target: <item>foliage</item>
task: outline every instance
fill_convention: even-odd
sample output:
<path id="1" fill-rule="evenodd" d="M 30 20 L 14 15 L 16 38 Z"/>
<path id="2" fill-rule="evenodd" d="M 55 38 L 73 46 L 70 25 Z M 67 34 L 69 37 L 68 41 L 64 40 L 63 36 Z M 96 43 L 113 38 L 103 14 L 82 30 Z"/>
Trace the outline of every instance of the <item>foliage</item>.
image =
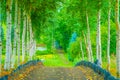
<path id="1" fill-rule="evenodd" d="M 74 60 L 78 55 L 80 52 L 80 39 L 78 37 L 77 40 L 71 43 L 70 44 L 69 48 L 68 49 L 68 57 L 70 61 L 74 61 Z"/>

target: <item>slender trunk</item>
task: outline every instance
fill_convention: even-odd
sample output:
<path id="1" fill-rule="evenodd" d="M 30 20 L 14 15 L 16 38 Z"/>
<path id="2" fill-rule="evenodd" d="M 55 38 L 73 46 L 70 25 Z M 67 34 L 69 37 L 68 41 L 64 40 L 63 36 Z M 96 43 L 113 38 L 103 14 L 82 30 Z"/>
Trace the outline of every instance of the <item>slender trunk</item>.
<path id="1" fill-rule="evenodd" d="M 15 17 L 14 22 L 15 20 L 14 33 L 14 39 L 13 52 L 11 60 L 12 65 L 11 63 L 11 68 L 14 68 L 15 63 L 16 59 L 16 51 L 17 47 L 16 43 L 17 35 L 16 31 L 17 23 L 17 0 L 15 2 Z"/>
<path id="2" fill-rule="evenodd" d="M 90 61 L 93 62 L 93 57 L 91 44 L 90 33 L 89 20 L 89 18 L 86 10 L 86 16 L 87 24 L 87 28 L 88 32 L 87 33 L 88 39 L 87 43 L 88 41 L 88 51 L 90 55 Z"/>
<path id="3" fill-rule="evenodd" d="M 17 48 L 18 60 L 18 67 L 20 64 L 20 30 L 21 20 L 20 15 L 21 17 L 21 10 L 19 6 L 18 11 L 18 30 L 17 34 L 18 38 L 17 37 L 18 41 L 17 44 Z"/>
<path id="4" fill-rule="evenodd" d="M 10 43 L 9 50 L 10 54 L 9 52 L 10 55 L 9 56 L 9 61 L 10 65 L 9 65 L 11 69 L 11 63 L 12 51 L 12 46 L 11 37 L 12 25 L 12 5 L 13 1 L 12 3 L 13 0 L 11 0 L 10 9 L 10 25 L 9 23 L 10 27 L 10 32 L 9 30 L 10 35 L 8 36 L 10 36 L 9 43 Z"/>
<path id="5" fill-rule="evenodd" d="M 24 11 L 24 24 L 22 37 L 22 62 L 24 62 L 25 56 L 25 39 L 26 27 L 26 16 Z"/>
<path id="6" fill-rule="evenodd" d="M 84 60 L 84 54 L 82 46 L 82 40 L 80 43 L 80 46 L 82 54 L 82 60 Z"/>
<path id="7" fill-rule="evenodd" d="M 28 59 L 32 60 L 32 55 L 33 57 L 32 53 L 33 54 L 32 48 L 33 50 L 33 41 L 32 28 L 31 19 L 29 19 L 29 23 L 30 35 L 30 50 L 29 48 L 30 52 L 29 50 L 29 56 L 30 58 Z"/>
<path id="8" fill-rule="evenodd" d="M 87 45 L 87 42 L 85 34 L 83 33 L 85 45 L 86 47 L 86 52 L 88 55 L 88 61 L 90 61 L 90 58 L 89 49 Z"/>
<path id="9" fill-rule="evenodd" d="M 6 9 L 7 17 L 7 33 L 6 37 L 7 35 L 6 42 L 6 56 L 4 68 L 5 70 L 9 70 L 10 69 L 11 55 L 12 51 L 11 44 L 11 35 L 12 21 L 12 12 L 11 14 L 12 10 L 12 0 L 8 0 L 7 3 L 7 11 Z M 10 3 L 10 4 L 9 5 L 9 3 Z"/>
<path id="10" fill-rule="evenodd" d="M 8 2 L 10 1 L 8 0 L 7 4 L 7 8 L 6 12 L 7 20 L 6 18 L 7 22 L 7 26 L 6 24 L 7 28 L 7 30 L 6 34 L 7 32 L 6 37 L 7 37 L 6 40 L 6 56 L 4 68 L 5 70 L 9 70 L 10 68 L 10 47 L 9 49 L 10 45 L 10 35 L 11 37 L 10 30 L 11 26 L 9 25 L 11 24 L 10 19 L 10 6 Z"/>
<path id="11" fill-rule="evenodd" d="M 101 35 L 100 26 L 100 22 L 101 12 L 99 8 L 98 15 L 98 19 L 97 23 L 98 21 L 97 26 L 97 38 L 96 36 L 97 40 L 96 38 L 97 41 L 96 46 L 97 44 L 97 49 L 96 47 L 97 51 L 96 49 L 97 53 L 96 51 L 97 55 L 96 53 L 97 57 L 97 58 L 100 62 L 102 65 L 102 61 L 101 48 Z"/>
<path id="12" fill-rule="evenodd" d="M 116 16 L 116 29 L 117 35 L 116 40 L 117 38 L 116 45 L 116 51 L 117 65 L 117 77 L 120 77 L 120 31 L 119 18 L 119 0 L 116 0 L 116 8 L 115 12 Z"/>
<path id="13" fill-rule="evenodd" d="M 108 37 L 107 50 L 107 55 L 108 63 L 107 68 L 109 72 L 110 70 L 110 12 L 111 14 L 110 6 L 110 2 L 109 0 L 109 4 L 108 17 Z"/>
<path id="14" fill-rule="evenodd" d="M 29 57 L 29 23 L 28 14 L 27 16 L 27 38 L 26 45 L 26 49 L 27 55 L 26 56 L 28 61 Z"/>
<path id="15" fill-rule="evenodd" d="M 1 74 L 2 62 L 2 19 L 1 21 L 2 17 L 1 19 L 1 14 L 0 15 L 0 76 Z M 2 5 L 1 7 L 1 1 L 0 4 L 0 13 L 1 13 L 1 9 Z"/>

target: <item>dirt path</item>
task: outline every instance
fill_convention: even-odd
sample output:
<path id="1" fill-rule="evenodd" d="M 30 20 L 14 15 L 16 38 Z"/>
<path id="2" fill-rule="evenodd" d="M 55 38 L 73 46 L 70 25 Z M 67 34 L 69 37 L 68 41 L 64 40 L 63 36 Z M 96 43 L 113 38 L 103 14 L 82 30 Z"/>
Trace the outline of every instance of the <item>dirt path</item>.
<path id="1" fill-rule="evenodd" d="M 40 67 L 42 68 L 38 68 L 33 71 L 29 74 L 28 75 L 24 80 L 87 80 L 84 75 L 81 71 L 80 69 L 76 68 L 70 68 L 56 67 L 58 68 L 52 67 Z"/>

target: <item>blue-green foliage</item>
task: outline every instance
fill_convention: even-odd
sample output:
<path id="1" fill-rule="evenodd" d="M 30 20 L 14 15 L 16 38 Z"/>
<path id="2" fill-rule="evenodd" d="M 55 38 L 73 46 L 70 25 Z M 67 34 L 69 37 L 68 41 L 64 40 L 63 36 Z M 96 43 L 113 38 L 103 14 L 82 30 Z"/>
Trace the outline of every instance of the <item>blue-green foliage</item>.
<path id="1" fill-rule="evenodd" d="M 74 61 L 74 60 L 79 53 L 80 49 L 80 47 L 79 43 L 80 39 L 78 38 L 77 37 L 77 33 L 75 31 L 72 35 L 72 37 L 71 37 L 68 49 L 67 54 L 68 52 L 68 58 L 70 61 Z"/>
<path id="2" fill-rule="evenodd" d="M 77 33 L 75 31 L 72 35 L 71 40 L 70 38 L 70 43 L 75 42 L 77 37 Z"/>

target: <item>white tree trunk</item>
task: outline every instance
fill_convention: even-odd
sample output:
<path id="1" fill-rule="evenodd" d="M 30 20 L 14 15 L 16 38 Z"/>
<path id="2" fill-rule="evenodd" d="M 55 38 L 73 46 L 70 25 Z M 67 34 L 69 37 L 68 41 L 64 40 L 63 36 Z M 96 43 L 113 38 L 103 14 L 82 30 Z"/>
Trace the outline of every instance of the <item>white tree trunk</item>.
<path id="1" fill-rule="evenodd" d="M 80 43 L 80 46 L 82 54 L 82 60 L 84 60 L 84 54 L 82 46 L 82 40 Z"/>
<path id="2" fill-rule="evenodd" d="M 7 36 L 6 41 L 6 56 L 4 68 L 5 70 L 9 70 L 10 69 L 10 65 L 11 59 L 10 60 L 11 56 L 11 51 L 12 53 L 11 49 L 13 49 L 9 47 L 11 47 L 11 31 L 12 23 L 11 25 L 12 20 L 12 16 L 11 12 L 12 8 L 12 0 L 8 0 L 7 3 L 7 11 L 6 9 L 7 16 L 6 14 L 7 18 L 7 30 L 6 34 L 7 32 L 6 38 Z M 10 5 L 9 3 L 10 1 Z"/>
<path id="3" fill-rule="evenodd" d="M 97 58 L 100 62 L 102 65 L 102 60 L 101 47 L 101 37 L 100 24 L 101 11 L 99 9 L 98 13 L 98 17 L 97 26 L 97 34 L 96 41 L 97 39 L 96 46 L 97 47 L 96 50 L 97 48 L 96 52 L 97 50 L 96 54 Z"/>
<path id="4" fill-rule="evenodd" d="M 15 21 L 14 25 L 15 23 L 14 30 L 14 39 L 13 52 L 11 60 L 11 68 L 14 68 L 15 63 L 16 59 L 16 54 L 17 50 L 16 52 L 17 47 L 16 43 L 17 35 L 16 31 L 17 23 L 17 0 L 15 2 L 15 20 L 13 21 Z"/>
<path id="5" fill-rule="evenodd" d="M 23 28 L 22 41 L 22 62 L 24 62 L 25 56 L 25 37 L 26 33 L 25 35 L 26 31 L 26 16 L 24 11 L 24 24 Z"/>
<path id="6" fill-rule="evenodd" d="M 91 44 L 90 33 L 89 20 L 89 18 L 86 10 L 86 14 L 87 26 L 87 30 L 88 30 L 87 34 L 88 38 L 87 36 L 88 40 L 87 38 L 88 46 L 88 51 L 89 53 L 87 54 L 90 54 L 90 61 L 93 62 L 93 57 Z"/>
<path id="7" fill-rule="evenodd" d="M 1 21 L 2 17 L 1 19 L 1 14 L 0 15 L 0 76 L 1 74 L 2 62 L 2 19 Z M 2 5 L 1 7 L 1 1 L 0 4 L 0 13 L 1 13 L 1 9 Z"/>
<path id="8" fill-rule="evenodd" d="M 32 28 L 31 19 L 29 19 L 29 23 L 30 35 L 30 41 L 29 46 L 30 44 L 29 55 L 29 59 L 32 60 L 32 55 L 33 57 L 32 53 L 33 55 L 33 50 L 32 50 L 34 45 L 33 44 L 33 39 Z"/>
<path id="9" fill-rule="evenodd" d="M 88 60 L 89 62 L 91 58 L 89 57 L 91 57 L 89 53 L 90 53 L 89 50 L 87 43 L 87 40 L 85 34 L 83 33 L 85 45 L 86 47 L 86 52 L 88 56 Z"/>
<path id="10" fill-rule="evenodd" d="M 116 13 L 115 11 L 116 17 L 116 29 L 117 35 L 116 40 L 117 38 L 116 45 L 116 51 L 117 65 L 117 77 L 120 77 L 120 31 L 119 18 L 119 0 L 116 0 L 116 11 L 115 9 Z"/>
<path id="11" fill-rule="evenodd" d="M 20 64 L 20 31 L 21 19 L 21 10 L 19 6 L 18 11 L 18 26 L 17 39 L 17 48 L 18 60 L 18 67 Z"/>
<path id="12" fill-rule="evenodd" d="M 110 70 L 110 12 L 111 14 L 110 6 L 110 2 L 109 0 L 109 4 L 108 17 L 108 37 L 107 50 L 107 57 L 108 63 L 107 68 L 109 72 Z"/>

